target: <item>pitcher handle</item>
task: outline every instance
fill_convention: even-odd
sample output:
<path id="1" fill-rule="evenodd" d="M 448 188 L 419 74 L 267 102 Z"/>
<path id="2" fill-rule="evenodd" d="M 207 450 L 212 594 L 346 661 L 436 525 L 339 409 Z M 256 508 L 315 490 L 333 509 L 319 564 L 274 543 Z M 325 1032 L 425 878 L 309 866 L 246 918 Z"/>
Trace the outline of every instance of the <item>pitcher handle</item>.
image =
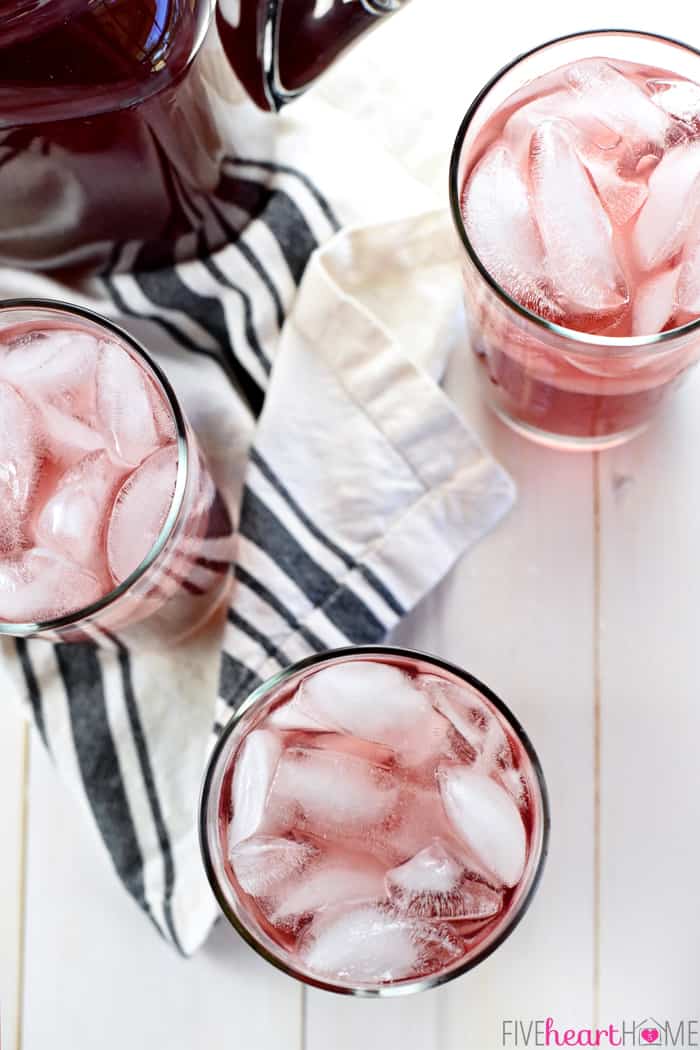
<path id="1" fill-rule="evenodd" d="M 409 0 L 218 0 L 216 16 L 218 29 L 223 48 L 236 75 L 254 102 L 262 109 L 276 111 L 305 90 L 358 38 L 405 5 Z"/>

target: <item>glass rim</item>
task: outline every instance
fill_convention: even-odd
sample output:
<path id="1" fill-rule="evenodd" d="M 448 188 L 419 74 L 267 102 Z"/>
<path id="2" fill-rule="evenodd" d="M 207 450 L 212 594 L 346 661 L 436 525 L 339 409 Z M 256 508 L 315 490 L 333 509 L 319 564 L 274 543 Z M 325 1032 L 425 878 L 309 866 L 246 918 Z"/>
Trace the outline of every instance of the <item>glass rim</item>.
<path id="1" fill-rule="evenodd" d="M 575 351 L 597 355 L 600 350 L 619 351 L 621 355 L 630 350 L 646 349 L 651 352 L 667 349 L 668 345 L 700 329 L 700 317 L 672 329 L 648 336 L 598 336 L 563 326 L 540 316 L 516 300 L 500 285 L 482 262 L 468 236 L 462 216 L 460 203 L 459 166 L 467 133 L 481 105 L 492 89 L 506 74 L 530 57 L 555 45 L 580 38 L 612 36 L 643 37 L 680 48 L 700 58 L 700 49 L 670 36 L 640 29 L 618 28 L 598 28 L 569 33 L 552 38 L 521 53 L 499 69 L 481 88 L 470 105 L 459 127 L 452 151 L 449 169 L 449 188 L 450 210 L 459 238 L 469 258 L 481 276 L 507 307 L 545 331 L 576 344 Z"/>
<path id="2" fill-rule="evenodd" d="M 366 998 L 391 998 L 420 992 L 439 986 L 468 972 L 489 957 L 512 933 L 528 911 L 541 880 L 549 848 L 551 817 L 548 791 L 539 757 L 527 733 L 514 713 L 490 688 L 469 672 L 437 655 L 399 646 L 366 644 L 342 647 L 313 654 L 279 671 L 253 690 L 228 721 L 209 757 L 201 789 L 199 804 L 199 842 L 205 872 L 211 888 L 224 916 L 242 938 L 266 961 L 289 976 L 309 986 L 338 994 Z M 541 838 L 539 852 L 529 885 L 523 896 L 491 941 L 464 962 L 444 972 L 374 987 L 340 985 L 300 971 L 274 953 L 249 929 L 235 915 L 223 893 L 210 846 L 208 814 L 214 779 L 223 760 L 228 760 L 227 745 L 242 718 L 256 705 L 267 698 L 271 693 L 302 672 L 321 664 L 363 655 L 372 656 L 392 656 L 433 665 L 464 681 L 482 695 L 502 716 L 524 750 L 531 765 L 541 802 Z"/>
<path id="3" fill-rule="evenodd" d="M 150 569 L 163 551 L 179 518 L 183 505 L 190 464 L 185 418 L 173 389 L 163 370 L 151 357 L 141 343 L 116 323 L 93 310 L 61 300 L 29 297 L 23 298 L 0 299 L 0 318 L 9 310 L 45 310 L 86 320 L 103 329 L 128 346 L 155 377 L 163 391 L 175 424 L 178 453 L 178 463 L 176 481 L 170 508 L 157 538 L 144 558 L 127 577 L 105 595 L 94 602 L 62 616 L 35 622 L 13 622 L 0 620 L 0 636 L 26 637 L 43 634 L 73 626 L 105 610 L 130 590 Z"/>

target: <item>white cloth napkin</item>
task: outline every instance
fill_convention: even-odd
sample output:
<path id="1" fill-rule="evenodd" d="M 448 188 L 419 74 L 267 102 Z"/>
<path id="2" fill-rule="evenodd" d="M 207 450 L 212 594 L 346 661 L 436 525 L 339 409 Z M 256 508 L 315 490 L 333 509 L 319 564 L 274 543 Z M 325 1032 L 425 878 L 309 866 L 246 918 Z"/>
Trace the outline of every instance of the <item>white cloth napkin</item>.
<path id="1" fill-rule="evenodd" d="M 52 757 L 122 883 L 163 935 L 187 955 L 202 943 L 218 913 L 201 865 L 195 824 L 199 787 L 211 740 L 252 687 L 284 665 L 316 650 L 354 642 L 377 642 L 509 508 L 515 495 L 511 480 L 483 449 L 438 384 L 445 365 L 445 328 L 451 323 L 460 295 L 455 243 L 446 211 L 354 122 L 322 99 L 308 97 L 276 118 L 259 114 L 247 102 L 222 96 L 217 101 L 231 146 L 217 194 L 195 201 L 207 218 L 201 244 L 178 245 L 178 263 L 142 275 L 129 271 L 139 246 L 123 245 L 109 273 L 67 286 L 48 276 L 0 270 L 0 294 L 57 298 L 81 304 L 115 318 L 145 344 L 167 373 L 202 443 L 218 485 L 240 527 L 234 589 L 227 615 L 177 648 L 167 652 L 5 641 L 2 668 L 14 693 L 19 689 Z M 222 215 L 237 231 L 224 248 L 207 255 L 200 247 Z"/>

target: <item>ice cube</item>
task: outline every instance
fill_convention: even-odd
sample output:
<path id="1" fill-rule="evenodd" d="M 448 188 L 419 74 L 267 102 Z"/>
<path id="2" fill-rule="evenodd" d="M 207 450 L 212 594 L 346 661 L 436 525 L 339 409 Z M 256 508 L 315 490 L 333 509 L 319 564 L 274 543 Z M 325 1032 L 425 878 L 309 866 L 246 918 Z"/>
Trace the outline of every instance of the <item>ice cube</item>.
<path id="1" fill-rule="evenodd" d="M 156 421 L 156 410 L 143 369 L 131 357 L 127 352 L 114 343 L 102 341 L 96 374 L 97 427 L 103 432 L 111 449 L 125 463 L 136 466 L 153 453 L 160 443 Z"/>
<path id="2" fill-rule="evenodd" d="M 313 732 L 318 732 L 331 727 L 325 726 L 300 709 L 295 695 L 292 699 L 279 705 L 267 718 L 267 725 L 283 731 L 303 730 Z"/>
<path id="3" fill-rule="evenodd" d="M 372 849 L 392 866 L 403 863 L 428 845 L 436 836 L 448 840 L 452 834 L 451 828 L 446 818 L 440 797 L 435 788 L 434 776 L 431 786 L 412 785 L 403 785 L 398 802 L 392 814 L 392 820 L 384 832 L 373 840 Z"/>
<path id="4" fill-rule="evenodd" d="M 642 208 L 648 196 L 648 188 L 643 180 L 633 177 L 626 177 L 619 173 L 617 160 L 607 156 L 601 151 L 586 151 L 581 154 L 583 162 L 595 184 L 596 189 L 608 215 L 616 226 L 623 226 Z"/>
<path id="5" fill-rule="evenodd" d="M 435 772 L 430 786 L 412 783 L 402 785 L 398 801 L 388 821 L 380 828 L 367 837 L 367 848 L 388 867 L 398 867 L 427 847 L 437 838 L 458 858 L 471 873 L 487 881 L 491 879 L 490 873 L 481 863 L 475 854 L 454 831 L 448 819 L 437 786 Z"/>
<path id="6" fill-rule="evenodd" d="M 49 550 L 35 548 L 16 557 L 0 560 L 0 620 L 18 623 L 37 622 L 60 617 L 81 610 L 101 597 L 102 591 L 98 580 L 94 575 L 73 562 Z"/>
<path id="7" fill-rule="evenodd" d="M 296 706 L 299 715 L 306 715 L 325 727 L 335 727 L 347 734 L 335 733 L 319 741 L 319 745 L 360 755 L 378 764 L 393 765 L 397 763 L 412 768 L 426 766 L 425 773 L 429 775 L 431 758 L 434 766 L 446 752 L 448 725 L 431 707 L 413 681 L 395 666 L 371 661 L 353 661 L 318 672 L 305 680 L 291 706 Z"/>
<path id="8" fill-rule="evenodd" d="M 523 875 L 527 846 L 526 833 L 518 807 L 506 790 L 492 779 L 470 767 L 446 764 L 439 768 L 438 777 L 443 804 L 448 818 L 454 830 L 488 872 L 502 885 L 515 886 Z"/>
<path id="9" fill-rule="evenodd" d="M 560 90 L 547 95 L 537 98 L 515 110 L 504 126 L 503 137 L 514 152 L 526 160 L 531 135 L 544 120 L 566 121 L 569 133 L 576 136 L 577 143 L 584 143 L 602 150 L 612 150 L 620 141 L 620 135 L 597 119 L 575 92 L 567 90 Z"/>
<path id="10" fill-rule="evenodd" d="M 570 139 L 594 182 L 599 196 L 609 216 L 616 225 L 624 225 L 642 207 L 647 195 L 646 183 L 641 179 L 633 178 L 637 160 L 618 134 L 595 119 L 587 110 L 580 97 L 571 91 L 559 91 L 535 101 L 515 112 L 506 123 L 504 135 L 526 164 L 532 134 L 546 120 L 554 120 L 560 123 L 563 133 Z"/>
<path id="11" fill-rule="evenodd" d="M 700 85 L 684 80 L 670 80 L 656 79 L 648 82 L 648 86 L 652 92 L 652 101 L 668 114 L 690 125 L 700 124 Z"/>
<path id="12" fill-rule="evenodd" d="M 529 794 L 527 784 L 523 773 L 515 767 L 510 767 L 501 770 L 497 774 L 497 779 L 508 792 L 514 800 L 520 809 L 524 810 L 528 808 L 529 802 Z"/>
<path id="13" fill-rule="evenodd" d="M 299 947 L 301 961 L 311 972 L 324 977 L 361 983 L 378 983 L 398 980 L 440 970 L 459 959 L 464 950 L 462 942 L 444 926 L 398 916 L 376 905 L 366 904 L 346 909 L 341 908 L 320 914 L 302 936 Z"/>
<path id="14" fill-rule="evenodd" d="M 398 802 L 399 788 L 392 775 L 385 769 L 352 755 L 301 747 L 292 747 L 283 752 L 268 795 L 266 822 L 279 828 L 299 827 L 323 837 L 371 836 L 392 811 Z"/>
<path id="15" fill-rule="evenodd" d="M 469 878 L 469 871 L 449 853 L 440 842 L 436 841 L 400 866 L 386 873 L 386 890 L 394 906 L 412 916 L 428 919 L 485 919 L 498 913 L 502 906 L 502 896 L 486 884 Z"/>
<path id="16" fill-rule="evenodd" d="M 237 880 L 245 892 L 257 897 L 263 897 L 273 892 L 290 877 L 302 873 L 314 857 L 318 854 L 318 850 L 310 843 L 279 837 L 259 835 L 246 839 L 229 849 L 229 859 Z"/>
<path id="17" fill-rule="evenodd" d="M 573 63 L 566 71 L 566 80 L 570 89 L 578 95 L 590 114 L 627 140 L 631 140 L 637 152 L 646 151 L 650 143 L 659 148 L 663 146 L 670 122 L 667 115 L 654 104 L 649 97 L 639 86 L 604 59 L 592 58 Z"/>
<path id="18" fill-rule="evenodd" d="M 310 676 L 303 681 L 298 694 L 299 708 L 321 723 L 374 742 L 392 745 L 407 741 L 430 712 L 430 704 L 407 676 L 398 668 L 389 664 L 371 661 L 349 660 L 326 668 Z"/>
<path id="19" fill-rule="evenodd" d="M 542 124 L 532 137 L 530 166 L 535 211 L 545 249 L 547 270 L 558 297 L 565 300 L 570 311 L 579 313 L 619 311 L 627 301 L 626 283 L 615 254 L 611 223 L 594 189 L 572 142 L 556 122 L 547 121 Z"/>
<path id="20" fill-rule="evenodd" d="M 384 868 L 374 857 L 337 850 L 321 856 L 300 877 L 296 875 L 280 886 L 272 906 L 267 913 L 270 920 L 274 925 L 284 929 L 297 931 L 305 918 L 333 905 L 358 901 L 380 901 L 385 898 Z"/>
<path id="21" fill-rule="evenodd" d="M 177 477 L 178 459 L 177 446 L 170 445 L 155 452 L 127 477 L 116 497 L 107 533 L 107 548 L 109 567 L 115 581 L 122 581 L 137 568 L 153 546 L 166 519 L 172 503 Z"/>
<path id="22" fill-rule="evenodd" d="M 491 770 L 498 764 L 507 764 L 512 761 L 511 750 L 505 733 L 495 714 L 475 690 L 459 686 L 437 676 L 421 675 L 421 684 L 431 698 L 436 708 L 454 727 L 471 750 L 473 759 L 481 762 Z"/>
<path id="23" fill-rule="evenodd" d="M 19 547 L 23 541 L 24 525 L 35 490 L 38 477 L 43 437 L 36 413 L 23 397 L 8 384 L 0 382 L 0 555 L 11 553 Z"/>
<path id="24" fill-rule="evenodd" d="M 682 258 L 682 263 L 678 282 L 677 293 L 678 304 L 681 309 L 691 314 L 700 314 L 700 212 L 696 218 L 685 245 Z"/>
<path id="25" fill-rule="evenodd" d="M 53 398 L 67 392 L 72 392 L 88 380 L 93 374 L 97 357 L 98 340 L 88 333 L 74 330 L 50 329 L 43 332 L 32 332 L 15 340 L 4 353 L 0 353 L 0 376 L 17 385 L 30 396 L 40 399 L 46 397 Z"/>
<path id="26" fill-rule="evenodd" d="M 633 243 L 638 260 L 643 270 L 651 270 L 670 259 L 681 249 L 700 202 L 700 142 L 688 145 L 682 144 L 667 151 L 649 177 L 649 196 L 636 221 L 633 236 Z"/>
<path id="27" fill-rule="evenodd" d="M 88 454 L 59 478 L 51 496 L 44 505 L 37 520 L 36 537 L 41 545 L 56 551 L 100 574 L 104 572 L 104 535 L 112 504 L 123 473 L 116 469 L 107 452 L 99 451 Z"/>
<path id="28" fill-rule="evenodd" d="M 321 732 L 304 739 L 305 746 L 316 747 L 330 751 L 350 754 L 381 766 L 391 767 L 396 765 L 397 757 L 396 752 L 391 748 L 347 734 L 328 732 Z"/>
<path id="29" fill-rule="evenodd" d="M 229 832 L 229 845 L 234 846 L 255 833 L 263 821 L 266 799 L 282 750 L 280 739 L 273 731 L 260 729 L 252 732 L 246 737 L 236 757 L 233 777 L 231 802 L 233 817 Z"/>
<path id="30" fill-rule="evenodd" d="M 106 446 L 103 436 L 78 417 L 65 405 L 55 406 L 46 400 L 37 405 L 41 414 L 52 457 L 57 460 L 72 463 L 86 453 L 98 451 Z"/>
<path id="31" fill-rule="evenodd" d="M 651 335 L 661 332 L 670 320 L 676 308 L 676 290 L 679 278 L 680 267 L 676 267 L 649 278 L 639 286 L 633 302 L 632 321 L 632 335 Z"/>
<path id="32" fill-rule="evenodd" d="M 467 233 L 476 253 L 486 269 L 513 298 L 538 314 L 555 319 L 563 314 L 553 301 L 549 292 L 542 244 L 531 209 L 528 191 L 513 154 L 505 145 L 497 144 L 489 149 L 469 176 L 462 199 L 462 212 Z"/>
<path id="33" fill-rule="evenodd" d="M 433 781 L 435 768 L 440 760 L 455 753 L 454 733 L 448 720 L 434 710 L 430 710 L 426 716 L 417 724 L 411 736 L 401 748 L 399 756 L 400 764 L 412 770 L 416 776 Z"/>

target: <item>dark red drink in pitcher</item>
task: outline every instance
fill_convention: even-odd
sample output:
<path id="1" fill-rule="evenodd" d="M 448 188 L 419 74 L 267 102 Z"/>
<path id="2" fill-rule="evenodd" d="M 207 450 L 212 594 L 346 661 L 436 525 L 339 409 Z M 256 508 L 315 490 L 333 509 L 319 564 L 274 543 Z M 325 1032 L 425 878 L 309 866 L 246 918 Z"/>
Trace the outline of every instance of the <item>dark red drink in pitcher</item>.
<path id="1" fill-rule="evenodd" d="M 0 263 L 42 269 L 73 267 L 97 271 L 109 261 L 115 245 L 133 240 L 148 245 L 152 264 L 182 236 L 198 230 L 197 194 L 214 192 L 227 143 L 211 102 L 213 79 L 232 98 L 239 92 L 238 81 L 262 108 L 275 109 L 314 80 L 350 42 L 401 4 L 396 0 L 230 0 L 218 12 L 218 39 L 212 0 L 0 0 Z"/>
<path id="2" fill-rule="evenodd" d="M 378 24 L 379 17 L 397 11 L 408 0 L 272 0 L 266 3 L 259 0 L 219 0 L 217 19 L 223 45 L 239 77 L 254 100 L 263 108 L 276 109 L 302 91 L 334 61 L 336 57 L 361 35 Z"/>

